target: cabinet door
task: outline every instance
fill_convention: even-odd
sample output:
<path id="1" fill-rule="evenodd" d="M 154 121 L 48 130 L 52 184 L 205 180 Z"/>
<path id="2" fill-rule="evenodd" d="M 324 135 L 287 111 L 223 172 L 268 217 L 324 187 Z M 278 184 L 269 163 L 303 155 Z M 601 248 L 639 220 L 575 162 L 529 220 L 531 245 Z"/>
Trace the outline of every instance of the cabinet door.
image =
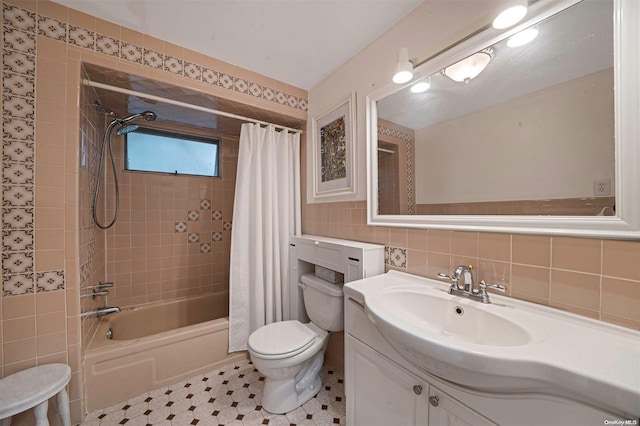
<path id="1" fill-rule="evenodd" d="M 345 379 L 347 411 L 347 424 L 355 426 L 411 426 L 427 424 L 427 405 L 428 385 L 374 351 L 356 339 L 346 334 L 346 375 Z"/>
<path id="2" fill-rule="evenodd" d="M 429 405 L 428 424 L 431 426 L 482 426 L 497 425 L 494 423 L 462 404 L 445 393 L 436 388 L 431 385 L 429 395 Z"/>

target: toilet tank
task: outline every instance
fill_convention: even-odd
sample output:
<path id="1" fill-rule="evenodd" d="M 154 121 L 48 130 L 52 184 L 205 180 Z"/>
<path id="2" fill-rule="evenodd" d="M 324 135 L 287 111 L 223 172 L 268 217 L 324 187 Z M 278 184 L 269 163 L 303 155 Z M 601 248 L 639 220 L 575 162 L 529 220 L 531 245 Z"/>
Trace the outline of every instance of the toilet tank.
<path id="1" fill-rule="evenodd" d="M 301 277 L 301 283 L 305 308 L 311 321 L 319 327 L 328 331 L 342 331 L 344 327 L 343 302 L 343 284 L 333 284 L 319 278 L 312 274 L 306 274 Z"/>

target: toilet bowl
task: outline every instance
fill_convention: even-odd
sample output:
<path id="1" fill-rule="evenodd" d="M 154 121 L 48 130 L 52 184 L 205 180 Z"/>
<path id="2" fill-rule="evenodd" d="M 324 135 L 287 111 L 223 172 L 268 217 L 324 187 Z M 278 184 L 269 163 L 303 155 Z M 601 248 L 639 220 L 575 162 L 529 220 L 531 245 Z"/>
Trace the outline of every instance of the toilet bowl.
<path id="1" fill-rule="evenodd" d="M 265 376 L 265 381 L 261 405 L 265 410 L 275 414 L 281 414 L 291 411 L 300 406 L 317 394 L 322 387 L 321 372 L 324 360 L 324 354 L 328 341 L 329 331 L 343 331 L 343 300 L 342 285 L 332 284 L 310 274 L 301 277 L 304 303 L 311 322 L 305 323 L 295 320 L 278 322 L 266 325 L 256 330 L 248 338 L 248 348 L 251 359 L 256 369 Z"/>

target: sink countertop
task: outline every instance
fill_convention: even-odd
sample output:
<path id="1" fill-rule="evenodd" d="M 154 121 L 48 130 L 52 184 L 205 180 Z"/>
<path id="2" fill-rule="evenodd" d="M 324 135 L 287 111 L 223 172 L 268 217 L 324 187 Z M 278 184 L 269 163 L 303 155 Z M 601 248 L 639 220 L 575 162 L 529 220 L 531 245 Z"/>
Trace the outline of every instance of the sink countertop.
<path id="1" fill-rule="evenodd" d="M 344 288 L 345 296 L 361 304 L 382 335 L 412 364 L 446 380 L 468 387 L 491 392 L 543 392 L 560 395 L 624 412 L 628 415 L 640 416 L 640 332 L 543 306 L 491 293 L 491 305 L 447 294 L 449 284 L 397 271 L 390 271 L 385 274 L 345 284 Z M 395 292 L 417 293 L 454 302 L 455 306 L 467 307 L 499 316 L 527 330 L 531 337 L 529 342 L 510 346 L 492 346 L 454 338 L 446 333 L 437 333 L 404 313 L 385 309 L 385 295 Z M 402 345 L 397 342 L 409 342 L 410 348 L 403 352 Z M 416 357 L 425 360 L 421 366 L 416 363 Z"/>

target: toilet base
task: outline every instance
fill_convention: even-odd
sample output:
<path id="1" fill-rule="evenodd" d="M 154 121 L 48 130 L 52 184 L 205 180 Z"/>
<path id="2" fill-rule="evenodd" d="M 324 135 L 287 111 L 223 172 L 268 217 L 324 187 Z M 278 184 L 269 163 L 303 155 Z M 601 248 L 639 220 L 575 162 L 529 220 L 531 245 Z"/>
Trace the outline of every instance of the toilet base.
<path id="1" fill-rule="evenodd" d="M 302 405 L 312 398 L 321 390 L 322 384 L 322 380 L 320 375 L 324 360 L 324 350 L 321 350 L 304 364 L 301 370 L 292 378 L 284 379 L 266 378 L 265 381 L 261 405 L 267 411 L 274 414 L 283 414 L 294 410 Z"/>

